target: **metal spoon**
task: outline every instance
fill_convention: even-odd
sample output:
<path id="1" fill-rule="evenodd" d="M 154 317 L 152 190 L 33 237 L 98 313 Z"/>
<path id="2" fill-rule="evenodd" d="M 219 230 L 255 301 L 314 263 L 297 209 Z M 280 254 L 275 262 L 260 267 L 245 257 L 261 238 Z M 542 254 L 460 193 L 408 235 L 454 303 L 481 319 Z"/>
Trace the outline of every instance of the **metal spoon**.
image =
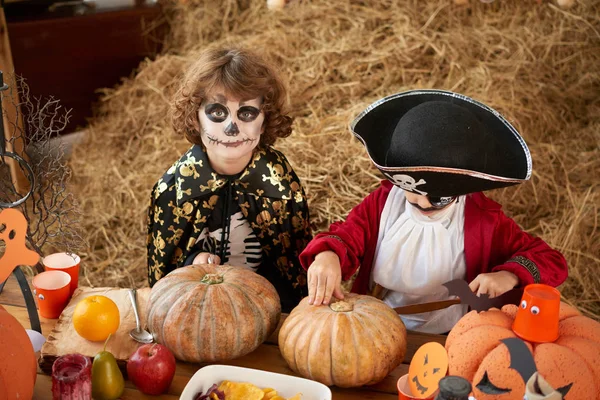
<path id="1" fill-rule="evenodd" d="M 145 330 L 141 328 L 141 324 L 137 308 L 136 289 L 130 289 L 129 294 L 132 304 L 134 313 L 136 320 L 136 328 L 131 330 L 129 334 L 132 338 L 138 342 L 143 343 L 152 343 L 154 339 L 153 338 L 152 334 Z"/>

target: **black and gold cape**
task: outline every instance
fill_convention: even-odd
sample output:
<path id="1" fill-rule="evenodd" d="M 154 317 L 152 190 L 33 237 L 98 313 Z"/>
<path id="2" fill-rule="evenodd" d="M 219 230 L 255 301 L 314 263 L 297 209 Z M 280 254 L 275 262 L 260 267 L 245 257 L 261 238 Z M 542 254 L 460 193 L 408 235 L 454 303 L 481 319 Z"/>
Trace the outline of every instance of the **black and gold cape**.
<path id="1" fill-rule="evenodd" d="M 299 179 L 284 155 L 271 147 L 257 148 L 251 161 L 238 177 L 228 182 L 228 178 L 217 174 L 211 167 L 206 153 L 202 146 L 194 145 L 163 175 L 153 187 L 148 215 L 148 279 L 151 287 L 160 279 L 173 270 L 183 266 L 188 256 L 196 250 L 195 245 L 216 204 L 226 196 L 225 187 L 228 185 L 244 216 L 259 240 L 263 251 L 263 260 L 257 271 L 274 285 L 280 295 L 283 312 L 289 312 L 307 294 L 306 275 L 298 260 L 298 256 L 312 238 L 307 201 Z"/>

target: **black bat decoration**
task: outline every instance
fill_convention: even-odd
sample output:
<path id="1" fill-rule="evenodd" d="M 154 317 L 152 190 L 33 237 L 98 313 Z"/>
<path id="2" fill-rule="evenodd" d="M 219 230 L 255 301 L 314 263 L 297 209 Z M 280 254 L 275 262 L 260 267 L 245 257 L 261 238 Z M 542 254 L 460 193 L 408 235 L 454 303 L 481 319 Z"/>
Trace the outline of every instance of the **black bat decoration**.
<path id="1" fill-rule="evenodd" d="M 504 394 L 510 392 L 512 389 L 507 389 L 499 388 L 490 381 L 486 370 L 483 376 L 479 383 L 476 386 L 481 392 L 492 395 Z"/>
<path id="2" fill-rule="evenodd" d="M 512 337 L 514 338 L 508 338 L 501 340 L 508 348 L 510 356 L 510 364 L 509 368 L 516 370 L 519 374 L 525 383 L 527 383 L 531 377 L 537 370 L 533 356 L 531 352 L 522 339 Z"/>
<path id="3" fill-rule="evenodd" d="M 514 337 L 501 340 L 508 348 L 510 356 L 510 364 L 509 368 L 516 370 L 526 384 L 537 370 L 533 356 L 523 340 Z M 483 393 L 494 395 L 510 392 L 510 389 L 503 389 L 496 386 L 490 381 L 486 371 L 480 382 L 475 386 Z M 574 383 L 556 389 L 564 398 Z"/>
<path id="4" fill-rule="evenodd" d="M 520 304 L 523 293 L 523 288 L 515 288 L 499 296 L 490 299 L 488 294 L 483 294 L 479 296 L 472 292 L 467 282 L 461 279 L 456 279 L 443 284 L 448 290 L 450 295 L 455 295 L 459 297 L 462 304 L 468 304 L 472 310 L 476 310 L 477 312 L 486 311 L 492 308 L 502 308 L 502 306 L 509 304 Z"/>

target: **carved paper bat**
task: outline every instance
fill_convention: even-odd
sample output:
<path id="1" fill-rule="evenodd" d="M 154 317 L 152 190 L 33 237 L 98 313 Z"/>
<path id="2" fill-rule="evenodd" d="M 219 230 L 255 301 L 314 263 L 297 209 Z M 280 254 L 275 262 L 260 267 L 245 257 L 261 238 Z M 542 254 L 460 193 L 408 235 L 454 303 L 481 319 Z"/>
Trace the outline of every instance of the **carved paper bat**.
<path id="1" fill-rule="evenodd" d="M 449 290 L 449 294 L 458 296 L 460 299 L 460 303 L 469 305 L 472 310 L 476 310 L 477 312 L 486 311 L 492 308 L 502 308 L 502 306 L 509 304 L 520 304 L 523 293 L 523 288 L 515 288 L 499 296 L 492 298 L 490 298 L 488 294 L 483 294 L 479 296 L 472 292 L 467 282 L 461 279 L 457 279 L 442 284 Z"/>

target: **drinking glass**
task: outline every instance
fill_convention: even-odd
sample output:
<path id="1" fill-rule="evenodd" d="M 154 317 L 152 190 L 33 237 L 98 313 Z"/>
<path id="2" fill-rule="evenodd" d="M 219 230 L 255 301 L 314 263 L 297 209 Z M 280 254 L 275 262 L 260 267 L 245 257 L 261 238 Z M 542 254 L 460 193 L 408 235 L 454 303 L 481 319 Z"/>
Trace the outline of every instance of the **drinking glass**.
<path id="1" fill-rule="evenodd" d="M 76 353 L 62 356 L 55 360 L 52 367 L 52 390 L 53 400 L 92 400 L 92 381 L 91 377 L 92 365 L 91 359 L 80 354 Z"/>

